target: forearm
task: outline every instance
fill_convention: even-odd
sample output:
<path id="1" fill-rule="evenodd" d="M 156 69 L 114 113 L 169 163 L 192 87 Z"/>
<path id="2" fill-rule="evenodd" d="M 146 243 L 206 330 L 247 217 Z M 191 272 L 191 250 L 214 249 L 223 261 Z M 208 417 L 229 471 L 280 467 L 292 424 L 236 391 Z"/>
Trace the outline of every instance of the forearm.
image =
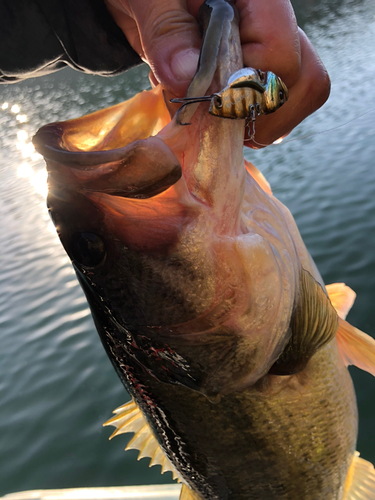
<path id="1" fill-rule="evenodd" d="M 129 68 L 141 63 L 139 56 L 133 50 L 122 32 L 113 21 L 102 0 L 1 0 L 0 5 L 0 83 L 9 83 L 52 72 L 67 66 L 84 72 L 107 76 L 118 74 Z"/>

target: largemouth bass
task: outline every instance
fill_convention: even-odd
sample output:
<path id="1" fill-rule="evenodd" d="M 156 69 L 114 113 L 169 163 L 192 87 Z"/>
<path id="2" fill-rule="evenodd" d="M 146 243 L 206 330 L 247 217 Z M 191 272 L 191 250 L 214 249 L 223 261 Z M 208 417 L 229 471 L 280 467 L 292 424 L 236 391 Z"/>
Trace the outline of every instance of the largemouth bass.
<path id="1" fill-rule="evenodd" d="M 181 499 L 331 500 L 375 498 L 375 477 L 372 465 L 356 455 L 357 413 L 354 389 L 346 366 L 353 363 L 375 375 L 375 341 L 344 321 L 355 294 L 342 283 L 326 287 L 303 243 L 291 213 L 275 198 L 263 176 L 243 158 L 244 119 L 230 120 L 209 114 L 207 102 L 190 103 L 172 118 L 160 87 L 111 108 L 76 120 L 44 126 L 35 136 L 34 145 L 46 157 L 49 176 L 48 208 L 64 247 L 70 257 L 91 308 L 95 324 L 108 355 L 134 401 L 117 410 L 110 422 L 118 428 L 114 433 L 136 432 L 130 445 L 175 474 L 183 483 Z M 243 67 L 237 15 L 232 4 L 223 0 L 207 0 L 201 11 L 203 41 L 199 69 L 188 90 L 187 99 L 216 94 L 228 87 L 231 77 Z"/>

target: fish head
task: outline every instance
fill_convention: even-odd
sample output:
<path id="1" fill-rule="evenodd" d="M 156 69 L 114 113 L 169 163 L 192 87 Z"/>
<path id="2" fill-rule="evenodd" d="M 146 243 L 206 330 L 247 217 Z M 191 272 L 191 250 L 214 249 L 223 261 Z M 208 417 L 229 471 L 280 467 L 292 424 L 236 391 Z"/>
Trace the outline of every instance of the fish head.
<path id="1" fill-rule="evenodd" d="M 34 146 L 46 158 L 49 183 L 48 208 L 62 243 L 72 262 L 90 305 L 98 331 L 117 369 L 130 384 L 129 366 L 133 364 L 163 382 L 183 385 L 201 393 L 211 400 L 255 383 L 267 373 L 283 351 L 291 336 L 290 325 L 302 259 L 308 260 L 287 211 L 256 181 L 250 168 L 245 166 L 243 155 L 244 120 L 225 120 L 209 115 L 207 103 L 192 104 L 171 117 L 161 87 L 137 95 L 128 101 L 81 118 L 42 127 L 34 138 Z M 201 56 L 201 65 L 187 92 L 188 97 L 214 94 L 225 86 L 230 76 L 243 66 L 237 19 L 230 3 L 222 2 L 232 10 L 221 15 L 221 33 L 206 29 Z M 280 81 L 272 77 L 269 82 L 269 89 L 280 88 Z M 205 55 L 213 47 L 218 50 L 210 59 Z M 272 100 L 279 102 L 282 96 L 278 93 Z"/>

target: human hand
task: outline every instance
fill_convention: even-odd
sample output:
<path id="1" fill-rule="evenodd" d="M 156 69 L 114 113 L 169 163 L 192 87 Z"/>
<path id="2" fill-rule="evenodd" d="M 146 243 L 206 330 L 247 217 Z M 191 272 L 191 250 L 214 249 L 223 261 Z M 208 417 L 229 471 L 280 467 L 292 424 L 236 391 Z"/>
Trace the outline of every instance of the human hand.
<path id="1" fill-rule="evenodd" d="M 321 106 L 328 97 L 330 86 L 328 75 L 314 48 L 302 30 L 298 29 L 293 10 L 289 0 L 236 0 L 236 6 L 240 14 L 240 33 L 244 59 L 244 65 L 265 71 L 269 70 L 280 76 L 289 89 L 289 100 L 282 108 L 272 115 L 258 117 L 256 121 L 256 142 L 262 144 L 269 144 L 290 132 L 295 126 Z M 153 84 L 160 83 L 173 96 L 182 97 L 195 73 L 199 56 L 201 40 L 196 20 L 202 0 L 105 0 L 108 9 L 134 49 L 151 68 L 151 80 Z M 258 147 L 249 141 L 245 145 Z"/>
<path id="2" fill-rule="evenodd" d="M 281 78 L 289 89 L 289 99 L 275 114 L 259 116 L 256 120 L 255 137 L 257 143 L 267 145 L 291 132 L 301 121 L 321 107 L 328 98 L 330 90 L 330 82 L 328 74 L 316 51 L 304 32 L 298 28 L 293 9 L 289 0 L 237 0 L 236 5 L 240 13 L 240 33 L 245 66 L 263 70 L 270 70 Z M 249 140 L 245 145 L 252 147 L 260 147 Z"/>
<path id="3" fill-rule="evenodd" d="M 105 0 L 108 9 L 115 21 L 122 30 L 132 47 L 151 68 L 150 78 L 153 85 L 160 84 L 174 96 L 183 97 L 197 69 L 201 43 L 201 39 L 196 19 L 202 0 Z M 190 12 L 194 12 L 195 16 Z"/>

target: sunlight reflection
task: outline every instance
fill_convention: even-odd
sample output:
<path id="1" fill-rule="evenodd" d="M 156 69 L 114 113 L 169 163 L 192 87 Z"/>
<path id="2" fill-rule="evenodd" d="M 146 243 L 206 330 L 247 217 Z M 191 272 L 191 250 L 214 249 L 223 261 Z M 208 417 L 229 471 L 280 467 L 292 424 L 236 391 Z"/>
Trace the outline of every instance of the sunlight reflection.
<path id="1" fill-rule="evenodd" d="M 32 176 L 34 172 L 31 166 L 25 163 L 19 166 L 17 170 L 17 176 L 20 178 L 27 178 Z"/>
<path id="2" fill-rule="evenodd" d="M 28 133 L 26 131 L 22 130 L 21 130 L 17 132 L 17 139 L 20 141 L 26 141 L 28 137 Z"/>
<path id="3" fill-rule="evenodd" d="M 87 307 L 75 313 L 70 314 L 69 319 L 69 321 L 76 321 L 90 315 L 90 309 Z"/>
<path id="4" fill-rule="evenodd" d="M 32 155 L 31 153 L 31 159 L 32 161 L 36 161 L 40 159 L 43 159 L 42 155 L 41 155 L 35 151 Z"/>
<path id="5" fill-rule="evenodd" d="M 17 138 L 19 142 L 17 143 L 16 144 L 17 149 L 20 150 L 23 158 L 31 158 L 32 161 L 36 161 L 42 158 L 40 154 L 36 152 L 34 147 L 32 143 L 30 142 L 26 142 L 28 138 L 29 137 L 27 132 L 23 130 L 19 130 L 17 133 Z"/>
<path id="6" fill-rule="evenodd" d="M 284 137 L 280 137 L 280 138 L 274 141 L 273 144 L 279 144 L 283 141 Z"/>
<path id="7" fill-rule="evenodd" d="M 26 142 L 28 135 L 26 131 L 21 130 L 17 132 L 17 138 L 19 142 L 16 143 L 16 148 L 21 151 L 22 157 L 25 158 L 30 158 L 34 161 L 38 160 L 41 156 L 36 152 L 34 147 L 32 143 L 30 142 Z"/>
<path id="8" fill-rule="evenodd" d="M 20 112 L 20 108 L 19 105 L 16 104 L 11 107 L 11 112 L 15 114 L 18 114 Z"/>
<path id="9" fill-rule="evenodd" d="M 25 130 L 20 129 L 16 133 L 16 142 L 15 146 L 25 160 L 29 160 L 31 164 L 24 162 L 19 157 L 19 165 L 17 169 L 17 176 L 20 178 L 27 179 L 32 187 L 35 193 L 41 196 L 45 199 L 48 193 L 47 178 L 47 172 L 45 168 L 40 168 L 40 164 L 37 164 L 42 158 L 42 156 L 36 152 L 34 147 L 29 137 L 29 133 Z M 0 108 L 4 110 L 10 108 L 10 111 L 16 115 L 15 119 L 20 123 L 26 123 L 29 117 L 25 114 L 20 114 L 21 107 L 17 104 L 12 105 L 5 101 Z M 49 228 L 52 232 L 56 232 L 52 223 Z M 37 166 L 33 168 L 34 161 Z"/>
<path id="10" fill-rule="evenodd" d="M 17 172 L 18 177 L 23 178 L 28 178 L 35 191 L 35 192 L 39 194 L 45 198 L 48 193 L 47 178 L 47 173 L 46 169 L 38 170 L 40 171 L 35 172 L 31 165 L 27 164 L 28 163 L 23 163 L 18 167 Z"/>
<path id="11" fill-rule="evenodd" d="M 25 123 L 29 120 L 28 119 L 27 115 L 23 114 L 19 114 L 16 116 L 16 120 L 21 123 Z"/>
<path id="12" fill-rule="evenodd" d="M 72 280 L 65 283 L 65 285 L 66 288 L 74 288 L 78 286 L 79 286 L 77 280 L 75 279 Z"/>

